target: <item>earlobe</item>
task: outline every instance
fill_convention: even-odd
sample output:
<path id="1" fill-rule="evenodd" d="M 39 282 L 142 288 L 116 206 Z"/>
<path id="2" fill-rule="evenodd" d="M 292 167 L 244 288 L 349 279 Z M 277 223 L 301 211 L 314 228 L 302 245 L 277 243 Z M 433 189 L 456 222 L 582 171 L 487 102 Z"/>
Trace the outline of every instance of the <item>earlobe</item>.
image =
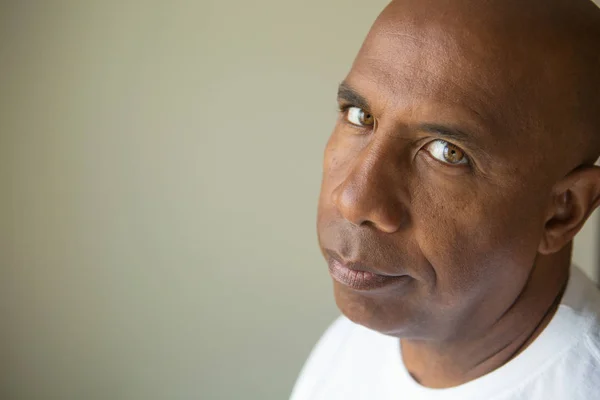
<path id="1" fill-rule="evenodd" d="M 551 254 L 557 252 L 570 242 L 583 226 L 586 220 L 600 203 L 600 167 L 594 166 L 585 166 L 575 170 L 564 178 L 556 185 L 550 207 L 549 214 L 544 230 L 538 251 L 542 254 Z"/>

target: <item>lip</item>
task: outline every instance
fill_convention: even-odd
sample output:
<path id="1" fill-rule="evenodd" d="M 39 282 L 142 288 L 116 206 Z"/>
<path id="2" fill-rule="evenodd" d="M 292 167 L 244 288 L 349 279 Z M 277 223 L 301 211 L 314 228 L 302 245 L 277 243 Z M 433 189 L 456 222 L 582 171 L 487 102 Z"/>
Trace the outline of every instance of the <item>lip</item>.
<path id="1" fill-rule="evenodd" d="M 338 260 L 329 256 L 328 261 L 330 275 L 338 282 L 353 289 L 362 291 L 373 290 L 388 286 L 405 282 L 411 278 L 407 275 L 395 276 L 380 275 L 369 271 L 354 269 Z"/>

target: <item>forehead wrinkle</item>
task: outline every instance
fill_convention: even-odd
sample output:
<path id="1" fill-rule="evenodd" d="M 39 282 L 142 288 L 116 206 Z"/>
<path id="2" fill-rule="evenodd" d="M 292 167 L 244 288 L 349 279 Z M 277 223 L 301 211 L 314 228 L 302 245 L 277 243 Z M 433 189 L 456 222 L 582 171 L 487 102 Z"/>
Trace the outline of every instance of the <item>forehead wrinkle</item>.
<path id="1" fill-rule="evenodd" d="M 466 44 L 443 28 L 435 24 L 429 24 L 423 34 L 428 36 L 429 40 L 422 40 L 424 47 L 416 50 L 411 60 L 406 59 L 406 67 L 414 70 L 422 75 L 424 81 L 428 82 L 428 94 L 433 97 L 438 97 L 469 109 L 485 122 L 491 125 L 494 119 L 489 110 L 495 108 L 494 89 L 492 85 L 493 80 L 481 75 L 483 63 L 479 52 L 472 52 L 478 45 L 472 43 Z M 402 48 L 398 47 L 394 50 L 402 57 L 408 56 Z M 413 61 L 415 65 L 408 65 Z"/>
<path id="2" fill-rule="evenodd" d="M 365 52 L 358 58 L 349 76 L 358 75 L 359 79 L 373 84 L 373 88 L 367 89 L 372 97 L 374 93 L 376 100 L 370 100 L 372 106 L 381 109 L 396 111 L 411 108 L 418 104 L 411 104 L 416 101 L 436 103 L 449 103 L 469 111 L 474 115 L 479 127 L 491 132 L 495 130 L 495 124 L 494 119 L 487 110 L 486 105 L 492 103 L 485 88 L 474 84 L 474 89 L 465 87 L 466 82 L 446 72 L 454 68 L 452 60 L 447 67 L 431 71 L 432 67 L 420 61 L 414 62 L 406 59 L 402 62 L 398 62 L 384 52 Z M 366 85 L 361 85 L 361 90 L 366 90 Z M 422 59 L 421 55 L 417 56 Z"/>
<path id="3" fill-rule="evenodd" d="M 477 30 L 471 32 L 470 28 L 437 21 L 433 18 L 424 23 L 415 23 L 414 19 L 407 22 L 403 14 L 400 20 L 382 20 L 375 24 L 354 64 L 362 69 L 364 75 L 372 73 L 383 87 L 391 86 L 396 88 L 395 96 L 401 99 L 410 96 L 411 91 L 417 90 L 424 94 L 465 107 L 478 116 L 489 130 L 504 135 L 518 132 L 523 128 L 527 108 L 518 106 L 524 104 L 523 96 L 527 95 L 523 90 L 530 80 L 530 65 L 515 65 L 514 61 L 525 56 L 531 47 L 521 44 L 513 46 L 512 35 L 508 44 L 494 39 L 497 33 L 493 30 L 484 32 L 480 35 Z"/>

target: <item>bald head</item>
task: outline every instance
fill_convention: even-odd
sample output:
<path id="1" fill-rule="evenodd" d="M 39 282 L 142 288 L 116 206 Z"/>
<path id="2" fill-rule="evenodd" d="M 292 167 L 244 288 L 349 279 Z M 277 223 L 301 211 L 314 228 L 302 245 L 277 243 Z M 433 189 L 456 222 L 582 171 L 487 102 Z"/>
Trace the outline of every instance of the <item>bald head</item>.
<path id="1" fill-rule="evenodd" d="M 562 168 L 574 168 L 576 163 L 592 164 L 600 154 L 600 9 L 591 0 L 395 0 L 381 14 L 367 39 L 366 48 L 371 40 L 381 40 L 382 35 L 392 38 L 413 38 L 412 47 L 408 40 L 398 41 L 397 50 L 406 53 L 424 51 L 437 54 L 440 63 L 433 72 L 448 77 L 454 76 L 447 71 L 470 71 L 458 79 L 472 80 L 481 93 L 472 93 L 473 100 L 481 105 L 480 113 L 485 114 L 497 130 L 518 135 L 535 135 L 549 154 L 555 154 L 559 148 L 565 162 Z"/>

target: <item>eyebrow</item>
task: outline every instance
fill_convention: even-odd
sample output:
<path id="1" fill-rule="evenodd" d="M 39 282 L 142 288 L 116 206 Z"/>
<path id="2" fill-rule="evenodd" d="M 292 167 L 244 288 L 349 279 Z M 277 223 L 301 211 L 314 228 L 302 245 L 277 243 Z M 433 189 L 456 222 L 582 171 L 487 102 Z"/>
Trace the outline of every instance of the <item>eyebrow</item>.
<path id="1" fill-rule="evenodd" d="M 338 92 L 337 96 L 338 102 L 346 102 L 351 104 L 364 110 L 369 110 L 370 108 L 367 100 L 355 90 L 351 87 L 345 82 L 342 82 L 338 88 Z"/>
<path id="2" fill-rule="evenodd" d="M 461 142 L 465 142 L 473 139 L 473 136 L 459 129 L 454 127 L 444 126 L 436 124 L 424 123 L 426 124 L 420 124 L 416 126 L 416 129 L 427 132 L 433 133 L 449 139 L 454 140 Z"/>

